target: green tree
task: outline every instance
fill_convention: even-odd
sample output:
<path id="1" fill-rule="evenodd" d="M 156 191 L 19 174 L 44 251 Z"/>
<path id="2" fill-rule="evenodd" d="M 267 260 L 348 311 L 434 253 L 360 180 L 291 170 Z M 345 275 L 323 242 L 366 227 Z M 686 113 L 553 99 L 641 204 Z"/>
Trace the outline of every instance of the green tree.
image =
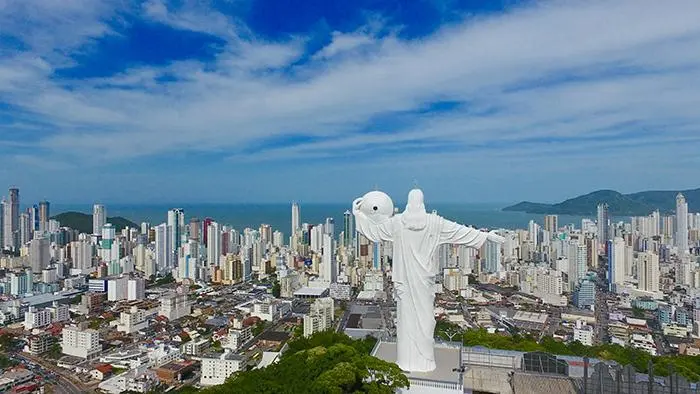
<path id="1" fill-rule="evenodd" d="M 4 354 L 0 354 L 0 369 L 4 369 L 9 368 L 17 364 L 16 362 L 11 360 Z"/>
<path id="2" fill-rule="evenodd" d="M 281 294 L 281 287 L 279 281 L 275 281 L 273 284 L 272 289 L 272 295 L 277 298 L 279 298 Z"/>
<path id="3" fill-rule="evenodd" d="M 279 362 L 262 369 L 240 372 L 231 376 L 225 384 L 202 390 L 203 394 L 235 393 L 314 393 L 369 393 L 388 394 L 393 393 L 399 388 L 409 387 L 409 380 L 396 365 L 368 355 L 376 339 L 353 340 L 342 334 L 329 331 L 322 333 L 318 333 L 308 338 L 301 338 L 290 342 L 290 348 L 281 358 Z"/>
<path id="4" fill-rule="evenodd" d="M 643 318 L 645 317 L 645 313 L 643 309 L 638 307 L 633 307 L 632 312 L 634 317 L 637 318 Z"/>
<path id="5" fill-rule="evenodd" d="M 259 335 L 264 331 L 267 326 L 268 325 L 266 321 L 262 320 L 261 319 L 254 327 L 253 325 L 252 332 L 253 336 L 255 336 Z"/>
<path id="6" fill-rule="evenodd" d="M 58 359 L 63 355 L 62 352 L 62 348 L 60 344 L 58 343 L 53 343 L 45 355 L 44 358 Z"/>

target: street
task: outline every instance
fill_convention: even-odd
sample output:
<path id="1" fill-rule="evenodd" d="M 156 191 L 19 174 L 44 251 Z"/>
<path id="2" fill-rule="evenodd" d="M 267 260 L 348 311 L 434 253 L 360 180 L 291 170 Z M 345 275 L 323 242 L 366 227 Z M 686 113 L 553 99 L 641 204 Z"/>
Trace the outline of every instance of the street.
<path id="1" fill-rule="evenodd" d="M 91 391 L 89 388 L 80 384 L 81 388 L 71 380 L 69 373 L 65 372 L 60 368 L 51 364 L 43 359 L 29 355 L 18 353 L 16 357 L 26 362 L 37 364 L 44 369 L 52 372 L 56 378 L 50 382 L 46 381 L 56 393 L 83 393 Z"/>

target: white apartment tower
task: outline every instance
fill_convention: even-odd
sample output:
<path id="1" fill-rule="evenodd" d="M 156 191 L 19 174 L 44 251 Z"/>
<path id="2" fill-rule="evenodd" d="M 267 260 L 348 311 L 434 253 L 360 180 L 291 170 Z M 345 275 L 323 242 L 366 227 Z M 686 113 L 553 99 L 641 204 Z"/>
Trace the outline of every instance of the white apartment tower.
<path id="1" fill-rule="evenodd" d="M 221 246 L 221 230 L 220 225 L 216 222 L 211 222 L 206 230 L 208 235 L 207 242 L 207 265 L 210 267 L 216 267 L 220 266 L 220 258 L 222 253 Z"/>
<path id="2" fill-rule="evenodd" d="M 336 245 L 334 238 L 328 234 L 323 234 L 323 244 L 321 276 L 324 281 L 331 283 L 335 283 L 337 279 Z"/>
<path id="3" fill-rule="evenodd" d="M 597 210 L 597 233 L 599 244 L 604 247 L 610 238 L 609 229 L 609 212 L 607 204 L 603 203 L 598 205 Z"/>
<path id="4" fill-rule="evenodd" d="M 15 188 L 11 188 L 9 191 L 9 195 L 8 200 L 5 201 L 4 208 L 2 213 L 3 219 L 3 245 L 5 248 L 9 248 L 13 250 L 17 250 L 19 246 L 20 215 L 19 200 L 19 189 Z"/>
<path id="5" fill-rule="evenodd" d="M 659 257 L 657 254 L 650 252 L 641 252 L 638 256 L 638 286 L 639 290 L 651 292 L 659 292 Z"/>
<path id="6" fill-rule="evenodd" d="M 155 227 L 155 256 L 157 271 L 163 272 L 172 268 L 173 257 L 172 252 L 171 238 L 168 235 L 168 227 L 166 224 L 162 224 Z"/>
<path id="7" fill-rule="evenodd" d="M 295 236 L 301 227 L 300 216 L 300 208 L 297 202 L 293 202 L 292 204 L 291 221 L 292 219 L 291 229 L 291 233 L 293 237 Z"/>
<path id="8" fill-rule="evenodd" d="M 98 235 L 102 234 L 102 229 L 105 224 L 107 219 L 107 215 L 105 206 L 100 204 L 95 204 L 93 207 L 93 234 Z"/>
<path id="9" fill-rule="evenodd" d="M 182 240 L 184 235 L 185 225 L 185 217 L 184 210 L 178 208 L 169 210 L 167 216 L 167 227 L 170 251 L 172 261 L 176 261 L 177 259 L 178 250 L 182 244 Z"/>
<path id="10" fill-rule="evenodd" d="M 613 285 L 623 284 L 627 270 L 626 268 L 628 264 L 627 259 L 627 246 L 623 238 L 619 237 L 615 237 L 612 242 L 612 250 L 609 251 L 610 278 L 608 278 L 612 288 L 616 288 Z"/>
<path id="11" fill-rule="evenodd" d="M 93 246 L 90 242 L 84 239 L 79 240 L 71 243 L 71 253 L 72 267 L 76 269 L 84 270 L 92 268 Z"/>
<path id="12" fill-rule="evenodd" d="M 676 198 L 676 234 L 675 239 L 679 255 L 682 257 L 687 256 L 689 247 L 688 244 L 689 239 L 688 236 L 688 205 L 684 196 L 679 193 Z"/>

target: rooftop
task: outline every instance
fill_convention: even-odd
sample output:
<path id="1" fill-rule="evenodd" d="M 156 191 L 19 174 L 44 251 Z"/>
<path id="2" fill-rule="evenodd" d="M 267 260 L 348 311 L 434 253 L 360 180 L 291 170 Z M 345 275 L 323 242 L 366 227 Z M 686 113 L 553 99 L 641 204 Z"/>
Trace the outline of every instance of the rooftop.
<path id="1" fill-rule="evenodd" d="M 459 373 L 452 370 L 460 367 L 460 348 L 441 344 L 435 344 L 435 356 L 437 367 L 434 371 L 428 372 L 404 372 L 409 379 L 417 379 L 453 383 L 459 383 Z M 391 362 L 395 362 L 397 357 L 396 342 L 390 342 L 380 341 L 375 348 L 372 355 L 383 360 Z"/>
<path id="2" fill-rule="evenodd" d="M 267 341 L 282 342 L 287 340 L 290 336 L 291 335 L 287 332 L 279 331 L 268 331 L 261 334 L 258 339 L 261 340 Z"/>
<path id="3" fill-rule="evenodd" d="M 293 293 L 294 297 L 321 297 L 328 291 L 328 287 L 303 287 Z"/>

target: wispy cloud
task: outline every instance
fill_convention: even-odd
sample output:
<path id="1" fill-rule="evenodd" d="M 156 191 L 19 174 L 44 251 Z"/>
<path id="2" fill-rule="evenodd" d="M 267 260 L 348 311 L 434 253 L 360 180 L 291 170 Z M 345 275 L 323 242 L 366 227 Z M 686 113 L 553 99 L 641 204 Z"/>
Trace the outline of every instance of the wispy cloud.
<path id="1" fill-rule="evenodd" d="M 471 160 L 527 160 L 551 168 L 551 155 L 578 155 L 592 161 L 623 155 L 655 155 L 663 144 L 677 144 L 663 152 L 696 143 L 700 77 L 700 3 L 694 0 L 679 0 L 671 3 L 648 0 L 543 1 L 515 7 L 503 13 L 467 17 L 420 39 L 408 40 L 391 33 L 380 35 L 386 21 L 331 34 L 329 44 L 319 50 L 309 50 L 315 31 L 273 42 L 255 34 L 238 15 L 226 15 L 205 2 L 185 2 L 176 7 L 162 0 L 148 0 L 139 7 L 118 8 L 120 3 L 75 1 L 45 2 L 33 12 L 12 2 L 0 3 L 0 8 L 14 13 L 0 12 L 0 26 L 26 45 L 0 60 L 0 101 L 32 115 L 46 127 L 35 143 L 54 160 L 88 160 L 109 165 L 176 152 L 217 152 L 222 166 L 236 163 L 297 162 L 303 157 L 331 164 L 352 155 L 364 163 L 382 163 L 384 157 L 445 165 Z M 55 77 L 54 71 L 71 63 L 74 51 L 90 52 L 93 40 L 108 34 L 129 34 L 106 22 L 122 14 L 222 39 L 213 62 L 193 59 L 156 66 L 138 66 L 107 77 L 69 80 Z M 289 135 L 307 136 L 292 145 L 264 144 Z M 438 101 L 459 103 L 441 111 L 425 110 Z M 494 166 L 494 176 L 506 176 L 509 166 Z M 399 149 L 407 144 L 424 144 L 425 149 Z M 11 133 L 14 126 L 0 124 L 0 134 Z M 29 162 L 30 149 L 20 155 Z"/>

